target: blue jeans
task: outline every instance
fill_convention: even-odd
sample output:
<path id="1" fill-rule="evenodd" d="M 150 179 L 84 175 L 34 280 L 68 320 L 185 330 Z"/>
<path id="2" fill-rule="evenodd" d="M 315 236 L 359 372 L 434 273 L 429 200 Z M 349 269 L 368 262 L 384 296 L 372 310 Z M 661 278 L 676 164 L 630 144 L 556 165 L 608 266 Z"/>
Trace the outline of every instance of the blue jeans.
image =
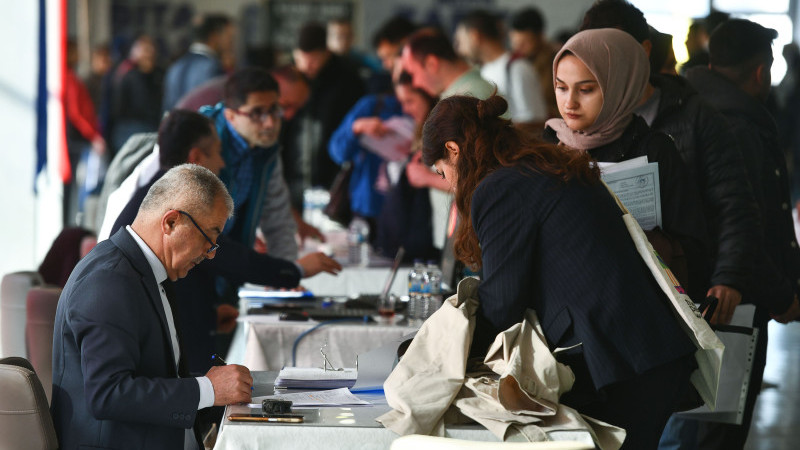
<path id="1" fill-rule="evenodd" d="M 673 414 L 668 421 L 662 433 L 658 447 L 659 450 L 696 450 L 697 446 L 697 442 L 698 422 L 695 420 L 680 418 Z"/>

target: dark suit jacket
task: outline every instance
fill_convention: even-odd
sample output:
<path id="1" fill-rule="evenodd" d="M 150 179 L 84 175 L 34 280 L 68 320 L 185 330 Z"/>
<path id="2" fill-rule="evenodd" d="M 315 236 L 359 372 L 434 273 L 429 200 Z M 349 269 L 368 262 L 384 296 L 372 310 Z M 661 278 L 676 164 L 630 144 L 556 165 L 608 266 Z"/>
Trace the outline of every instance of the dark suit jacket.
<path id="1" fill-rule="evenodd" d="M 61 449 L 104 448 L 178 449 L 183 448 L 186 429 L 194 425 L 199 399 L 199 386 L 194 378 L 178 378 L 167 322 L 154 275 L 143 253 L 126 230 L 121 230 L 110 239 L 102 242 L 76 266 L 61 295 L 55 321 L 53 349 L 53 389 L 51 410 Z"/>
<path id="2" fill-rule="evenodd" d="M 694 347 L 679 326 L 663 294 L 637 251 L 621 218 L 621 212 L 603 185 L 587 185 L 573 181 L 565 183 L 520 167 L 499 169 L 489 175 L 480 183 L 473 196 L 471 208 L 471 220 L 481 246 L 484 275 L 479 290 L 480 308 L 475 333 L 475 347 L 482 350 L 496 334 L 520 321 L 527 307 L 536 310 L 549 346 L 553 349 L 582 343 L 583 353 L 595 388 L 633 378 L 648 370 L 693 353 Z"/>
<path id="3" fill-rule="evenodd" d="M 217 241 L 220 245 L 214 258 L 206 261 L 188 273 L 186 277 L 174 283 L 176 296 L 179 307 L 176 315 L 187 345 L 185 354 L 191 372 L 195 374 L 205 374 L 211 367 L 210 355 L 215 352 L 214 335 L 216 331 L 216 307 L 221 301 L 215 282 L 218 277 L 223 277 L 234 287 L 247 282 L 281 288 L 293 288 L 298 285 L 301 277 L 300 271 L 293 262 L 258 253 L 221 234 Z M 138 189 L 115 222 L 111 231 L 112 235 L 127 225 L 132 224 L 138 212 L 139 207 L 150 188 L 167 171 L 161 170 L 145 185 Z"/>

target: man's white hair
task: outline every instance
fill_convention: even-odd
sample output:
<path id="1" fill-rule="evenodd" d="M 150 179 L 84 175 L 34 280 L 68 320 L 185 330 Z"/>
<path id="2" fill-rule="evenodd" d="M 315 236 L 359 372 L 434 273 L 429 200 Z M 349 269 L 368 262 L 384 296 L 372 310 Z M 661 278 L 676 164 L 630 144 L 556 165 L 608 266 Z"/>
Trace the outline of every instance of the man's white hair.
<path id="1" fill-rule="evenodd" d="M 233 213 L 233 201 L 224 183 L 209 170 L 201 166 L 193 164 L 183 164 L 174 167 L 153 184 L 140 205 L 138 215 L 147 214 L 161 215 L 169 210 L 181 210 L 193 215 L 201 215 L 210 214 L 216 200 L 220 195 L 225 203 L 229 218 Z"/>

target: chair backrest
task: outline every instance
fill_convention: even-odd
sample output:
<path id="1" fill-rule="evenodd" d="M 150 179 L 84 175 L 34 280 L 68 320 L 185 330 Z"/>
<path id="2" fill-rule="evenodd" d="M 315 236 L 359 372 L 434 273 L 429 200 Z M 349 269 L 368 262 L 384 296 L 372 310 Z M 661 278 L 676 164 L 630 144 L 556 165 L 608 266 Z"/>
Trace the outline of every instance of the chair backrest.
<path id="1" fill-rule="evenodd" d="M 58 448 L 57 438 L 47 402 L 41 383 L 29 362 L 23 358 L 17 357 L 0 359 L 0 425 L 0 448 L 6 449 L 31 450 L 49 450 Z"/>
<path id="2" fill-rule="evenodd" d="M 25 334 L 26 312 L 26 300 L 28 292 L 32 287 L 43 285 L 43 280 L 37 272 L 24 271 L 6 274 L 0 283 L 0 341 L 2 345 L 0 356 L 5 357 L 15 356 L 26 357 Z"/>
<path id="3" fill-rule="evenodd" d="M 25 327 L 25 339 L 28 357 L 36 372 L 43 386 L 48 401 L 50 401 L 52 393 L 52 349 L 55 318 L 58 300 L 62 289 L 55 287 L 34 287 L 28 293 L 26 305 L 27 311 L 27 317 Z"/>

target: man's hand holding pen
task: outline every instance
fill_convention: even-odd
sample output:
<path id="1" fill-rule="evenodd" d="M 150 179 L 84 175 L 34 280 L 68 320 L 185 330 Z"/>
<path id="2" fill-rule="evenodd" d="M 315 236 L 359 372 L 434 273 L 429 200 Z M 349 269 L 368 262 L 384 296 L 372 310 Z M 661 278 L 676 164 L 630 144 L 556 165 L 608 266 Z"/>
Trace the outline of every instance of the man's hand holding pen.
<path id="1" fill-rule="evenodd" d="M 214 391 L 214 405 L 217 406 L 240 403 L 247 403 L 251 400 L 251 396 L 253 387 L 253 379 L 248 368 L 240 365 L 226 365 L 225 361 L 217 355 L 213 355 L 212 360 L 215 365 L 207 372 L 206 377 L 211 381 Z"/>

